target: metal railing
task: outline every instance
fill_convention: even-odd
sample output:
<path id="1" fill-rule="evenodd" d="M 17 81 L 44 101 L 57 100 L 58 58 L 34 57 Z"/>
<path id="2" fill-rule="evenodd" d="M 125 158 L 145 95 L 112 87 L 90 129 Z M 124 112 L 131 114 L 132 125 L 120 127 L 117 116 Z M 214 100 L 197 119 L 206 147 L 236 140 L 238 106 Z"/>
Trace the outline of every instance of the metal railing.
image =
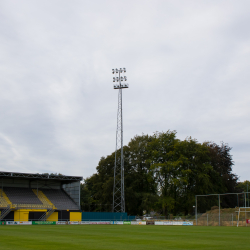
<path id="1" fill-rule="evenodd" d="M 205 213 L 203 214 L 197 214 L 197 219 L 198 220 L 194 220 L 194 225 L 203 226 L 237 226 L 237 222 L 238 222 L 238 226 L 249 226 L 246 222 L 245 215 L 240 216 L 240 219 L 236 213 L 225 213 L 221 214 L 217 213 Z"/>

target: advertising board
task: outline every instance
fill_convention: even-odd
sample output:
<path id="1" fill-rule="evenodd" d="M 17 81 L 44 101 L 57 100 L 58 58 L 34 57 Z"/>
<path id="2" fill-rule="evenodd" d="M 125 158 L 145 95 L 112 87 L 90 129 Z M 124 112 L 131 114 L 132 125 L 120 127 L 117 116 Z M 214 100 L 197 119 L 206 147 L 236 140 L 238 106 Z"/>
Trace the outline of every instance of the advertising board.
<path id="1" fill-rule="evenodd" d="M 19 222 L 15 221 L 8 221 L 7 220 L 6 225 L 19 225 Z"/>
<path id="2" fill-rule="evenodd" d="M 68 224 L 67 221 L 57 221 L 56 224 L 59 225 L 64 225 Z"/>
<path id="3" fill-rule="evenodd" d="M 131 225 L 131 221 L 123 221 L 123 224 L 126 225 Z"/>
<path id="4" fill-rule="evenodd" d="M 246 219 L 246 223 L 249 224 L 250 224 L 250 219 Z"/>
<path id="5" fill-rule="evenodd" d="M 153 221 L 146 221 L 146 225 L 155 225 L 155 222 Z"/>
<path id="6" fill-rule="evenodd" d="M 97 223 L 99 224 L 110 224 L 110 221 L 101 221 L 99 222 Z"/>
<path id="7" fill-rule="evenodd" d="M 30 221 L 21 221 L 20 220 L 19 225 L 32 225 L 32 222 Z"/>
<path id="8" fill-rule="evenodd" d="M 146 225 L 146 221 L 139 221 L 139 225 Z"/>
<path id="9" fill-rule="evenodd" d="M 184 225 L 193 225 L 193 222 L 189 221 L 185 221 L 181 224 Z"/>
<path id="10" fill-rule="evenodd" d="M 164 225 L 163 222 L 164 221 L 155 221 L 155 225 Z"/>
<path id="11" fill-rule="evenodd" d="M 111 221 L 82 221 L 81 224 L 97 224 L 101 225 L 108 224 L 113 224 L 113 221 L 109 222 Z"/>
<path id="12" fill-rule="evenodd" d="M 119 225 L 123 225 L 123 221 L 116 221 L 116 224 Z"/>
<path id="13" fill-rule="evenodd" d="M 56 221 L 32 221 L 32 225 L 56 225 Z"/>
<path id="14" fill-rule="evenodd" d="M 131 221 L 131 225 L 139 225 L 139 222 L 137 221 Z"/>
<path id="15" fill-rule="evenodd" d="M 90 224 L 90 222 L 88 221 L 81 221 L 81 224 L 84 225 Z"/>
<path id="16" fill-rule="evenodd" d="M 4 221 L 0 221 L 0 225 L 6 225 L 6 222 Z"/>
<path id="17" fill-rule="evenodd" d="M 183 222 L 181 221 L 173 221 L 173 225 L 183 225 Z"/>
<path id="18" fill-rule="evenodd" d="M 77 221 L 69 221 L 68 224 L 73 225 L 78 225 L 80 223 Z"/>
<path id="19" fill-rule="evenodd" d="M 165 221 L 164 220 L 163 225 L 173 225 L 173 222 L 171 221 Z"/>

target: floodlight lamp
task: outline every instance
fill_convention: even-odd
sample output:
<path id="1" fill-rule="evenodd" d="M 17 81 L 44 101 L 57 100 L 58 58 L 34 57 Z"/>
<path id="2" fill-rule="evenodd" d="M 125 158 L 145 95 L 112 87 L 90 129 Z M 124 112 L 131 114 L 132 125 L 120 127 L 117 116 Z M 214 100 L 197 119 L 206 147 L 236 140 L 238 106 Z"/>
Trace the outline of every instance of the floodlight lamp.
<path id="1" fill-rule="evenodd" d="M 115 77 L 113 77 L 113 82 L 115 82 Z"/>
<path id="2" fill-rule="evenodd" d="M 118 82 L 119 81 L 119 77 L 116 77 L 116 81 Z"/>
<path id="3" fill-rule="evenodd" d="M 115 72 L 114 68 L 113 70 L 112 68 L 112 74 L 116 73 Z"/>
<path id="4" fill-rule="evenodd" d="M 124 80 L 127 81 L 127 76 L 124 76 Z"/>
<path id="5" fill-rule="evenodd" d="M 123 68 L 124 73 L 126 73 L 126 68 Z"/>
<path id="6" fill-rule="evenodd" d="M 120 70 L 121 74 L 123 71 L 123 69 L 121 67 Z"/>
<path id="7" fill-rule="evenodd" d="M 123 77 L 121 76 L 120 80 L 121 78 L 121 81 L 123 81 Z"/>
<path id="8" fill-rule="evenodd" d="M 116 73 L 118 73 L 118 69 L 116 68 L 115 72 L 116 70 Z"/>

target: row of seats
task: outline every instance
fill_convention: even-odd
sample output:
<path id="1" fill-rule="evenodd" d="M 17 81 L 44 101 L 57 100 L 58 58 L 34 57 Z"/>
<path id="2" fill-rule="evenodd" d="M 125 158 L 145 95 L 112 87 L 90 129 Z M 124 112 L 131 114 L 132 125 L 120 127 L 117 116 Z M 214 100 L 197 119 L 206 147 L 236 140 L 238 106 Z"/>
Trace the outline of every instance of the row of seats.
<path id="1" fill-rule="evenodd" d="M 42 205 L 42 203 L 32 190 L 33 189 L 25 188 L 21 188 L 5 187 L 4 190 L 5 193 L 9 199 L 13 204 L 37 204 Z"/>
<path id="2" fill-rule="evenodd" d="M 40 208 L 45 205 L 44 200 L 46 199 L 48 204 L 50 203 L 51 205 L 60 210 L 78 210 L 79 208 L 66 192 L 60 189 L 61 190 L 45 189 L 39 189 L 38 193 L 33 190 L 29 188 L 22 188 L 4 187 L 3 189 L 10 202 L 13 204 L 18 204 L 18 208 L 26 205 L 29 206 Z"/>
<path id="3" fill-rule="evenodd" d="M 79 208 L 67 194 L 62 190 L 42 189 L 43 192 L 48 198 L 55 206 L 57 209 L 62 210 L 68 209 L 71 210 L 78 210 Z"/>
<path id="4" fill-rule="evenodd" d="M 11 206 L 11 203 L 8 199 L 6 195 L 2 189 L 0 187 L 0 207 L 3 208 L 7 208 L 10 204 Z"/>

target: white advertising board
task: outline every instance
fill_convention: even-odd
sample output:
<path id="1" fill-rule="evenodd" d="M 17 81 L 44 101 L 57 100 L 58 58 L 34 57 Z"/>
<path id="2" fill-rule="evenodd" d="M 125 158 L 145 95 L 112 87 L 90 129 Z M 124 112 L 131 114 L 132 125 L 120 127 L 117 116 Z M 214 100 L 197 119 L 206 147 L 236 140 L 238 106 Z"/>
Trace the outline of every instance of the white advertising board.
<path id="1" fill-rule="evenodd" d="M 139 222 L 137 221 L 131 221 L 131 225 L 139 225 Z"/>
<path id="2" fill-rule="evenodd" d="M 182 225 L 193 225 L 193 222 L 187 221 L 185 223 L 184 221 Z"/>
<path id="3" fill-rule="evenodd" d="M 59 225 L 64 225 L 69 224 L 65 221 L 57 221 L 56 224 Z"/>
<path id="4" fill-rule="evenodd" d="M 71 221 L 67 223 L 73 225 L 79 224 L 79 222 L 77 221 Z"/>
<path id="5" fill-rule="evenodd" d="M 6 225 L 19 225 L 19 222 L 15 221 L 6 221 Z"/>
<path id="6" fill-rule="evenodd" d="M 164 225 L 163 222 L 164 221 L 155 221 L 155 225 Z"/>
<path id="7" fill-rule="evenodd" d="M 21 221 L 20 220 L 19 225 L 32 225 L 32 222 L 30 221 Z"/>
<path id="8" fill-rule="evenodd" d="M 139 221 L 139 225 L 146 225 L 146 221 Z"/>
<path id="9" fill-rule="evenodd" d="M 110 221 L 101 221 L 99 222 L 97 223 L 99 224 L 110 224 Z"/>
<path id="10" fill-rule="evenodd" d="M 173 225 L 176 226 L 182 226 L 183 221 L 173 221 Z"/>
<path id="11" fill-rule="evenodd" d="M 88 221 L 81 221 L 81 224 L 86 225 L 91 223 Z"/>
<path id="12" fill-rule="evenodd" d="M 101 225 L 106 224 L 114 224 L 112 222 L 108 221 L 91 221 L 85 222 L 87 221 L 83 222 L 82 220 L 81 224 L 97 224 Z"/>
<path id="13" fill-rule="evenodd" d="M 181 221 L 173 221 L 173 225 L 183 225 L 183 222 Z"/>
<path id="14" fill-rule="evenodd" d="M 89 224 L 98 224 L 98 222 L 96 221 L 90 221 Z"/>
<path id="15" fill-rule="evenodd" d="M 164 220 L 163 225 L 173 225 L 173 222 L 171 221 L 165 221 Z"/>

